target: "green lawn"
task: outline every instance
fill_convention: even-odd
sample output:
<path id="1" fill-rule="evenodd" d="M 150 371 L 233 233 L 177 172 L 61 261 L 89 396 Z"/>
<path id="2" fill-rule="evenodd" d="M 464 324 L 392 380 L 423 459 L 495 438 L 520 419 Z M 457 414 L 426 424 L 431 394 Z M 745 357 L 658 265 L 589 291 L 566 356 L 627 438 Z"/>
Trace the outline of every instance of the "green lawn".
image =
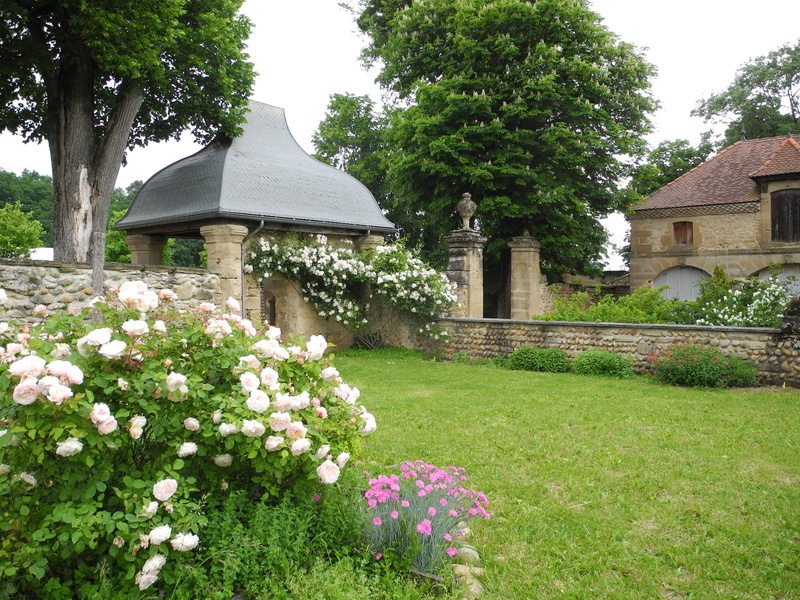
<path id="1" fill-rule="evenodd" d="M 440 465 L 466 466 L 471 486 L 488 494 L 492 519 L 476 523 L 472 543 L 481 553 L 486 570 L 484 600 L 568 598 L 714 598 L 787 599 L 800 597 L 800 392 L 793 390 L 761 391 L 699 390 L 665 387 L 643 377 L 627 381 L 584 376 L 515 372 L 467 364 L 430 362 L 397 354 L 375 353 L 339 357 L 336 364 L 347 382 L 362 389 L 361 401 L 377 416 L 378 431 L 365 440 L 361 459 L 365 470 L 419 458 Z"/>

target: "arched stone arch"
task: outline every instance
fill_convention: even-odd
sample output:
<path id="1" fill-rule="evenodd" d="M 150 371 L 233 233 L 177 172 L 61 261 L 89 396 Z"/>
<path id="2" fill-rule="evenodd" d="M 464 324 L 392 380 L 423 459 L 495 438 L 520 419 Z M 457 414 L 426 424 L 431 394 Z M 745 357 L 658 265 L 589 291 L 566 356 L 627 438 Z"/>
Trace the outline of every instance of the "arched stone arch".
<path id="1" fill-rule="evenodd" d="M 695 300 L 699 295 L 699 288 L 697 284 L 709 278 L 711 274 L 697 267 L 683 265 L 670 268 L 663 271 L 653 280 L 653 287 L 657 288 L 666 285 L 670 286 L 661 292 L 662 296 L 666 299 Z"/>

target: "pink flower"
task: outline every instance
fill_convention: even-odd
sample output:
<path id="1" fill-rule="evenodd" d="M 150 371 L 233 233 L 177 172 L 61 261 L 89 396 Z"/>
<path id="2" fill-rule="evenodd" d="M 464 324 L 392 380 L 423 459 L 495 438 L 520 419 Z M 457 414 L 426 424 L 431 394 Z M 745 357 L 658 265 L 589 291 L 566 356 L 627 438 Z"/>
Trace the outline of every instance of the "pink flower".
<path id="1" fill-rule="evenodd" d="M 139 336 L 143 335 L 149 331 L 149 328 L 146 322 L 141 320 L 128 320 L 123 323 L 121 327 L 124 332 L 130 336 Z"/>
<path id="2" fill-rule="evenodd" d="M 449 511 L 449 515 L 453 517 L 457 517 L 458 515 L 457 511 L 452 509 L 450 510 Z"/>
<path id="3" fill-rule="evenodd" d="M 303 437 L 296 440 L 292 443 L 291 448 L 292 455 L 298 456 L 308 451 L 310 447 L 311 443 L 308 438 Z"/>
<path id="4" fill-rule="evenodd" d="M 97 429 L 99 433 L 104 435 L 112 432 L 117 429 L 118 424 L 115 418 L 112 416 L 107 420 L 101 423 L 97 424 Z"/>
<path id="5" fill-rule="evenodd" d="M 29 355 L 18 360 L 11 364 L 8 368 L 9 373 L 19 377 L 26 376 L 37 378 L 43 373 L 45 369 L 46 361 L 39 356 Z M 10 352 L 12 344 L 9 344 L 9 348 L 6 349 Z"/>
<path id="6" fill-rule="evenodd" d="M 25 379 L 15 386 L 13 393 L 13 400 L 18 404 L 25 406 L 29 405 L 35 402 L 40 392 L 38 382 L 34 379 Z"/>
<path id="7" fill-rule="evenodd" d="M 73 392 L 69 387 L 59 384 L 51 385 L 46 393 L 47 399 L 56 404 L 60 404 L 69 398 L 73 396 Z"/>
<path id="8" fill-rule="evenodd" d="M 434 516 L 435 516 L 437 512 L 435 508 L 433 507 L 429 507 L 427 511 L 429 515 Z"/>
<path id="9" fill-rule="evenodd" d="M 327 410 L 325 407 L 321 406 L 316 409 L 317 411 L 317 416 L 322 419 L 326 419 L 328 416 Z"/>
<path id="10" fill-rule="evenodd" d="M 84 375 L 82 371 L 79 367 L 75 365 L 71 365 L 68 369 L 66 373 L 66 378 L 69 383 L 74 385 L 78 385 L 82 383 L 84 379 Z"/>
<path id="11" fill-rule="evenodd" d="M 401 507 L 409 507 L 409 502 L 405 500 L 401 501 Z"/>
<path id="12" fill-rule="evenodd" d="M 273 390 L 278 389 L 279 385 L 279 376 L 278 372 L 268 366 L 261 371 L 260 375 L 261 383 L 268 388 Z"/>
<path id="13" fill-rule="evenodd" d="M 246 403 L 247 407 L 251 410 L 257 413 L 263 413 L 269 408 L 270 404 L 269 396 L 261 390 L 256 389 L 252 391 Z"/>
<path id="14" fill-rule="evenodd" d="M 399 515 L 398 511 L 395 510 L 390 513 L 390 517 L 393 519 L 397 519 L 399 516 Z"/>
<path id="15" fill-rule="evenodd" d="M 449 534 L 444 534 L 443 539 L 447 540 L 445 541 L 450 541 L 452 540 L 452 536 L 448 533 Z"/>
<path id="16" fill-rule="evenodd" d="M 303 423 L 300 421 L 293 421 L 286 427 L 286 434 L 288 437 L 298 439 L 306 436 L 307 430 Z"/>
<path id="17" fill-rule="evenodd" d="M 321 500 L 321 496 L 319 494 L 315 494 L 312 499 L 315 503 L 320 501 Z"/>
<path id="18" fill-rule="evenodd" d="M 170 479 L 165 479 L 158 482 L 153 486 L 153 496 L 159 501 L 164 502 L 168 500 L 177 490 L 178 483 L 177 480 L 169 478 Z"/>
<path id="19" fill-rule="evenodd" d="M 169 392 L 173 392 L 177 390 L 185 384 L 187 377 L 179 373 L 175 372 L 171 372 L 166 378 L 166 386 Z"/>
<path id="20" fill-rule="evenodd" d="M 318 476 L 323 484 L 331 484 L 338 480 L 340 472 L 339 468 L 335 463 L 330 460 L 326 460 L 317 467 L 316 471 Z"/>
<path id="21" fill-rule="evenodd" d="M 274 436 L 269 436 L 265 443 L 265 448 L 269 451 L 274 451 L 278 449 L 282 445 L 284 441 L 284 437 Z"/>
<path id="22" fill-rule="evenodd" d="M 265 433 L 266 429 L 264 425 L 257 420 L 252 420 L 244 419 L 242 422 L 241 431 L 245 436 L 252 437 L 260 437 Z"/>
<path id="23" fill-rule="evenodd" d="M 69 361 L 61 360 L 55 360 L 47 364 L 47 371 L 52 375 L 57 377 L 61 377 L 66 375 L 68 371 L 73 365 Z"/>
<path id="24" fill-rule="evenodd" d="M 126 346 L 126 343 L 120 340 L 113 340 L 101 346 L 98 351 L 101 355 L 110 360 L 120 358 L 125 350 Z"/>
<path id="25" fill-rule="evenodd" d="M 275 412 L 270 415 L 270 419 L 269 425 L 271 429 L 275 432 L 286 430 L 289 426 L 291 422 L 291 414 L 287 412 Z"/>
<path id="26" fill-rule="evenodd" d="M 377 553 L 376 556 L 376 560 L 380 560 L 382 557 L 383 556 L 382 553 Z"/>
<path id="27" fill-rule="evenodd" d="M 432 531 L 431 526 L 431 522 L 429 519 L 425 519 L 416 526 L 416 531 L 425 535 L 430 535 Z"/>
<path id="28" fill-rule="evenodd" d="M 108 405 L 104 403 L 95 403 L 91 412 L 89 416 L 94 424 L 97 425 L 103 422 L 112 418 Z"/>
<path id="29" fill-rule="evenodd" d="M 197 306 L 198 310 L 206 312 L 211 312 L 215 310 L 215 306 L 213 303 L 209 302 L 202 302 Z"/>
<path id="30" fill-rule="evenodd" d="M 451 557 L 455 556 L 458 552 L 457 548 L 453 547 L 448 547 L 446 550 L 446 554 Z"/>
<path id="31" fill-rule="evenodd" d="M 382 521 L 379 517 L 375 517 L 372 522 L 374 526 L 380 526 L 382 525 Z"/>
<path id="32" fill-rule="evenodd" d="M 328 345 L 324 337 L 319 335 L 312 335 L 306 345 L 307 347 L 307 351 L 306 356 L 308 360 L 319 360 L 322 356 Z"/>
<path id="33" fill-rule="evenodd" d="M 229 297 L 226 302 L 226 307 L 230 310 L 235 312 L 239 312 L 241 308 L 240 304 L 237 300 L 232 297 Z"/>
<path id="34" fill-rule="evenodd" d="M 446 499 L 445 498 L 441 498 L 439 501 L 440 505 L 443 506 L 447 506 L 448 503 Z"/>
<path id="35" fill-rule="evenodd" d="M 418 493 L 418 496 L 421 497 L 425 497 L 427 494 L 428 493 L 424 490 L 420 490 Z"/>
<path id="36" fill-rule="evenodd" d="M 200 426 L 198 419 L 191 417 L 184 419 L 183 423 L 185 428 L 190 431 L 197 431 Z"/>

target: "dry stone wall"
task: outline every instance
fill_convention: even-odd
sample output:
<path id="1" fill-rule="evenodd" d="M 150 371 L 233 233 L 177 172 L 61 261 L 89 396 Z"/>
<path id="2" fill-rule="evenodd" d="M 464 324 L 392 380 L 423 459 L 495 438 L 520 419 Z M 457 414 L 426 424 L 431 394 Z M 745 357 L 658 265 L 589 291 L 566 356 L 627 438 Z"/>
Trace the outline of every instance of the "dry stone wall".
<path id="1" fill-rule="evenodd" d="M 561 348 L 571 357 L 591 348 L 633 355 L 635 362 L 635 370 L 641 374 L 650 370 L 650 356 L 664 350 L 675 343 L 693 341 L 708 343 L 730 353 L 752 360 L 757 365 L 762 383 L 790 385 L 800 387 L 800 335 L 769 328 L 710 327 L 694 326 L 565 322 L 449 318 L 439 322 L 449 333 L 449 341 L 438 348 L 443 359 L 452 359 L 455 354 L 463 353 L 472 358 L 490 358 L 500 355 L 507 355 L 521 345 Z"/>
<path id="2" fill-rule="evenodd" d="M 8 300 L 1 314 L 3 319 L 28 318 L 34 306 L 44 305 L 50 312 L 70 306 L 80 309 L 88 305 L 89 301 L 99 294 L 91 288 L 91 266 L 87 264 L 74 264 L 27 260 L 0 260 L 0 287 L 6 290 Z M 107 264 L 105 270 L 105 283 L 107 287 L 118 286 L 126 281 L 141 280 L 154 289 L 172 289 L 178 296 L 177 307 L 184 308 L 202 301 L 223 302 L 218 276 L 203 269 L 176 267 L 141 266 L 122 264 Z"/>

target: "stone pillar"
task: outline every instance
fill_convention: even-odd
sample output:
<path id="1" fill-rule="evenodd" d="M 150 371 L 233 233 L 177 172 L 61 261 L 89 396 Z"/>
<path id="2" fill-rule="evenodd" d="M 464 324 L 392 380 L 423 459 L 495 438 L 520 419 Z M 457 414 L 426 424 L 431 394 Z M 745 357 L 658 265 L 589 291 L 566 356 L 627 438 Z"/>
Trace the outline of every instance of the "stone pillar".
<path id="1" fill-rule="evenodd" d="M 445 238 L 449 249 L 449 260 L 446 274 L 449 280 L 457 285 L 457 291 L 460 307 L 455 313 L 459 316 L 473 318 L 483 318 L 483 248 L 487 239 L 475 231 L 462 229 L 455 231 Z"/>
<path id="2" fill-rule="evenodd" d="M 242 243 L 249 231 L 246 226 L 230 224 L 220 224 L 201 227 L 200 232 L 206 242 L 208 270 L 219 276 L 221 292 L 224 300 L 231 296 L 242 302 L 242 276 L 241 249 Z"/>
<path id="3" fill-rule="evenodd" d="M 526 230 L 522 236 L 513 238 L 508 244 L 511 250 L 511 263 L 510 318 L 514 320 L 529 320 L 533 314 L 540 314 L 542 310 L 541 288 L 542 278 L 540 267 L 540 243 L 533 238 Z"/>
<path id="4" fill-rule="evenodd" d="M 162 236 L 135 234 L 127 234 L 124 241 L 131 251 L 131 264 L 142 265 L 161 265 L 164 247 L 168 241 L 166 237 Z"/>

